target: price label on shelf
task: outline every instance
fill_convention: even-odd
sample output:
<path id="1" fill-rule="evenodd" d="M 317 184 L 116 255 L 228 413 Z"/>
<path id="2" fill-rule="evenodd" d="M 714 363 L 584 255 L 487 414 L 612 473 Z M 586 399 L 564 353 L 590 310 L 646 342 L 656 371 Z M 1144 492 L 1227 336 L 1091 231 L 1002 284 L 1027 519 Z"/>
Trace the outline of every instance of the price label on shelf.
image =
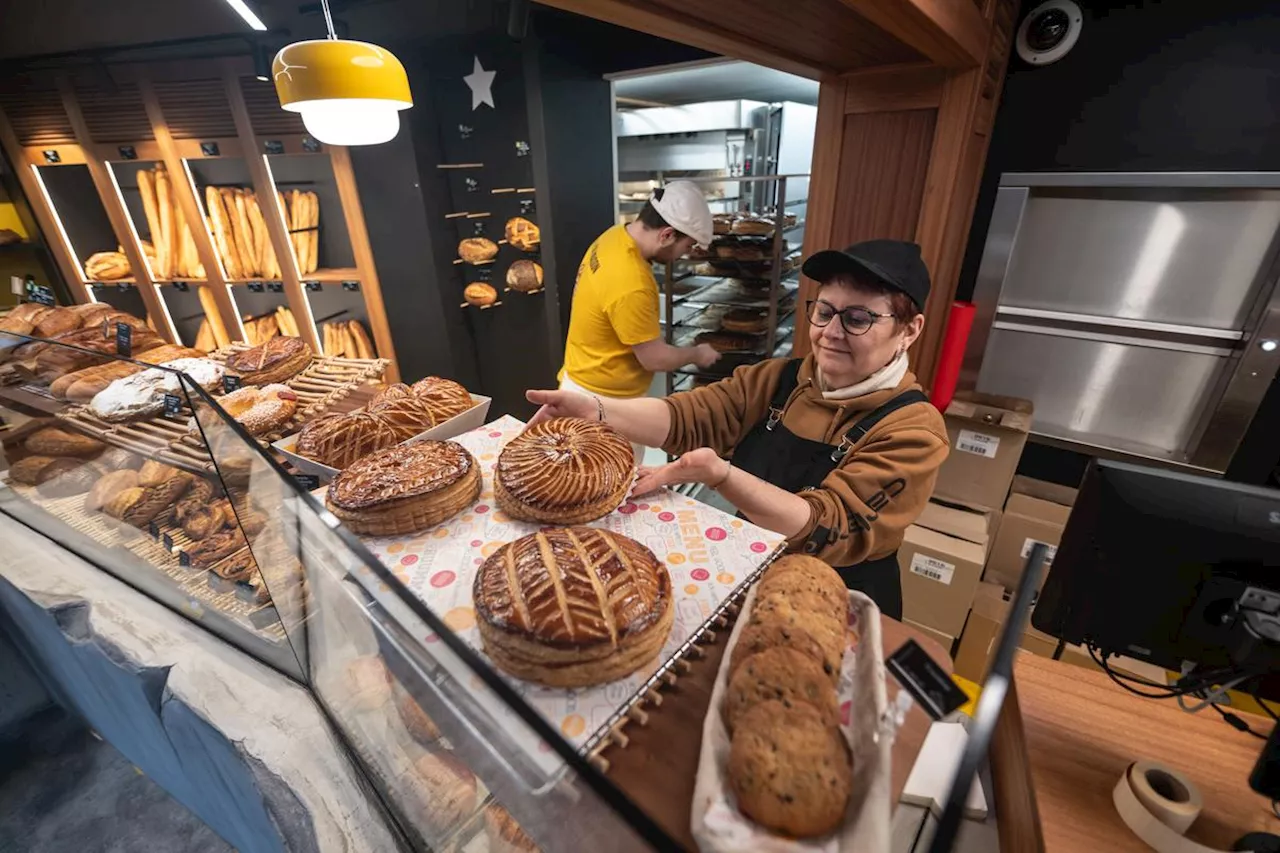
<path id="1" fill-rule="evenodd" d="M 164 394 L 164 408 L 163 413 L 166 418 L 174 418 L 181 414 L 182 400 L 180 396 L 172 394 Z"/>
<path id="2" fill-rule="evenodd" d="M 241 377 L 230 374 L 224 374 L 223 379 L 223 385 L 224 393 L 229 394 L 237 390 L 241 387 Z"/>
<path id="3" fill-rule="evenodd" d="M 184 568 L 190 568 L 191 564 L 189 554 L 184 551 L 180 551 L 178 555 L 180 566 Z"/>
<path id="4" fill-rule="evenodd" d="M 172 552 L 174 546 L 174 542 L 171 535 L 165 532 L 162 536 L 162 542 L 166 550 Z"/>
<path id="5" fill-rule="evenodd" d="M 320 486 L 320 480 L 317 475 L 309 474 L 294 474 L 293 476 L 299 487 L 308 492 L 313 491 Z"/>
<path id="6" fill-rule="evenodd" d="M 132 327 L 126 323 L 118 322 L 116 325 L 116 347 L 117 355 L 123 358 L 132 358 Z"/>
<path id="7" fill-rule="evenodd" d="M 960 430 L 955 446 L 957 450 L 989 458 L 996 457 L 1000 439 L 996 436 L 968 430 Z"/>

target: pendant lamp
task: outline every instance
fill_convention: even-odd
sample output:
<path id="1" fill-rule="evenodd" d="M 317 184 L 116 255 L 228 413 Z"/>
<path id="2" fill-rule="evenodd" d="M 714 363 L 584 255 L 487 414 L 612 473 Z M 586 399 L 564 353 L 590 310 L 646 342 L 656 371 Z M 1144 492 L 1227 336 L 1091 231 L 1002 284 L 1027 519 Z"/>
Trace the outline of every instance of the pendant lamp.
<path id="1" fill-rule="evenodd" d="M 327 0 L 321 0 L 329 35 L 327 39 L 296 42 L 281 49 L 272 62 L 272 74 L 282 109 L 299 113 L 309 134 L 322 143 L 346 146 L 379 144 L 393 139 L 399 130 L 398 112 L 413 106 L 406 72 L 400 62 L 389 50 L 368 43 L 337 38 Z"/>

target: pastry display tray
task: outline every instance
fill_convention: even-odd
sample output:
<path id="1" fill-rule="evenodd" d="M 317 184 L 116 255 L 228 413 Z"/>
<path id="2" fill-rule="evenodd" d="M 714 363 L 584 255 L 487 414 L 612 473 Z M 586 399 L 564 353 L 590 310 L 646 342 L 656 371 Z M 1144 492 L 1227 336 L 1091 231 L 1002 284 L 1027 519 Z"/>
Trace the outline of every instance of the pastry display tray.
<path id="1" fill-rule="evenodd" d="M 631 537 L 651 549 L 666 564 L 673 581 L 675 620 L 671 633 L 658 658 L 627 678 L 591 688 L 572 690 L 546 688 L 504 675 L 513 688 L 574 746 L 589 756 L 604 745 L 629 714 L 636 717 L 639 706 L 654 699 L 656 687 L 675 679 L 678 662 L 694 651 L 714 622 L 743 595 L 758 572 L 780 551 L 784 537 L 667 490 L 629 502 L 592 525 Z M 479 460 L 484 483 L 478 502 L 446 523 L 411 536 L 361 539 L 409 591 L 422 600 L 463 640 L 483 655 L 472 598 L 472 584 L 479 565 L 502 544 L 537 531 L 543 526 L 512 520 L 494 506 L 492 474 L 499 450 L 524 428 L 523 422 L 508 416 L 455 438 Z M 540 742 L 524 744 L 534 761 L 557 763 Z M 381 601 L 390 598 L 372 587 L 369 593 Z"/>
<path id="2" fill-rule="evenodd" d="M 483 425 L 491 403 L 491 397 L 472 394 L 473 408 L 406 440 L 401 444 L 410 444 L 424 440 L 443 440 L 450 439 Z M 299 433 L 273 442 L 272 447 L 283 455 L 302 472 L 319 476 L 326 480 L 330 480 L 338 474 L 340 470 L 315 461 L 297 453 L 296 449 Z"/>

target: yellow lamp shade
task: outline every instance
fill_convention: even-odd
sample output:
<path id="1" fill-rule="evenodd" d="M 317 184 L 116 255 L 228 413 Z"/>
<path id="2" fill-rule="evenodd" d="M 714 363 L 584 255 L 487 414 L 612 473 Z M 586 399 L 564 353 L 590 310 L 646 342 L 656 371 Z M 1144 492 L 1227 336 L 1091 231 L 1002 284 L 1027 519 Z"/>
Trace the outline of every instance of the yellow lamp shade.
<path id="1" fill-rule="evenodd" d="M 273 60 L 273 77 L 282 109 L 299 113 L 309 133 L 321 142 L 337 145 L 373 144 L 388 141 L 396 135 L 399 126 L 398 111 L 409 108 L 412 102 L 407 76 L 402 64 L 389 50 L 364 42 L 331 39 L 298 42 L 284 47 Z"/>

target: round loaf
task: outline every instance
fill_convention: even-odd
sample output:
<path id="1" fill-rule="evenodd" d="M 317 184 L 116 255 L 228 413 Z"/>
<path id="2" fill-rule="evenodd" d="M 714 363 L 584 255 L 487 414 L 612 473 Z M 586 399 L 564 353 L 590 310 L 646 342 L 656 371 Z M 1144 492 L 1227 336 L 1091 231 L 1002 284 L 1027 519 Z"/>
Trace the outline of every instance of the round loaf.
<path id="1" fill-rule="evenodd" d="M 507 271 L 505 277 L 507 285 L 514 290 L 527 293 L 535 291 L 543 287 L 544 273 L 542 266 L 534 261 L 523 259 L 513 262 Z"/>
<path id="2" fill-rule="evenodd" d="M 42 472 L 56 461 L 54 457 L 39 455 L 26 456 L 9 466 L 9 478 L 15 482 L 26 485 L 37 485 L 44 480 L 41 479 Z"/>
<path id="3" fill-rule="evenodd" d="M 483 648 L 498 667 L 519 678 L 555 687 L 581 687 L 617 680 L 646 665 L 660 653 L 674 621 L 671 580 L 667 569 L 649 549 L 628 537 L 595 528 L 567 527 L 543 530 L 501 546 L 481 565 L 473 584 L 473 596 Z"/>
<path id="4" fill-rule="evenodd" d="M 112 471 L 106 474 L 92 486 L 85 500 L 85 510 L 91 512 L 99 512 L 118 494 L 125 489 L 136 488 L 138 484 L 138 475 L 136 471 L 128 469 Z"/>
<path id="5" fill-rule="evenodd" d="M 26 449 L 32 453 L 50 456 L 58 456 L 95 457 L 105 449 L 104 443 L 90 437 L 58 427 L 47 427 L 31 435 L 25 442 Z"/>
<path id="6" fill-rule="evenodd" d="M 256 347 L 231 355 L 226 362 L 226 367 L 240 376 L 244 385 L 264 385 L 285 382 L 304 370 L 310 364 L 313 354 L 309 346 L 299 338 L 287 336 L 277 336 Z"/>
<path id="7" fill-rule="evenodd" d="M 728 765 L 729 782 L 740 809 L 746 816 L 767 829 L 796 838 L 818 837 L 834 831 L 843 821 L 852 788 L 852 760 L 848 746 L 838 729 L 828 725 L 817 710 L 803 702 L 788 708 L 782 701 L 763 701 L 742 716 L 731 743 Z"/>
<path id="8" fill-rule="evenodd" d="M 144 462 L 143 457 L 122 448 L 111 447 L 96 459 L 96 463 L 105 471 L 115 471 L 125 469 L 138 470 Z"/>
<path id="9" fill-rule="evenodd" d="M 839 726 L 839 706 L 837 694 L 830 678 L 819 663 L 797 650 L 785 647 L 774 647 L 749 657 L 738 668 L 730 680 L 722 712 L 728 730 L 733 733 L 744 714 L 757 704 L 769 700 L 778 700 L 789 708 L 806 703 L 817 709 L 828 726 Z"/>
<path id="10" fill-rule="evenodd" d="M 766 309 L 748 308 L 734 308 L 724 313 L 721 318 L 720 323 L 722 331 L 744 334 L 759 334 L 765 332 L 768 326 L 768 313 Z"/>
<path id="11" fill-rule="evenodd" d="M 483 282 L 473 282 L 464 288 L 464 298 L 467 303 L 474 306 L 485 306 L 494 304 L 497 300 L 497 290 L 492 286 Z"/>
<path id="12" fill-rule="evenodd" d="M 495 470 L 495 497 L 499 506 L 513 518 L 539 523 L 578 524 L 602 517 L 621 505 L 634 481 L 635 461 L 630 443 L 608 424 L 573 418 L 554 418 L 529 427 L 502 448 Z"/>
<path id="13" fill-rule="evenodd" d="M 772 219 L 760 217 L 740 217 L 733 222 L 730 233 L 744 235 L 769 236 L 773 234 L 775 225 Z"/>
<path id="14" fill-rule="evenodd" d="M 177 468 L 152 460 L 147 460 L 142 466 L 138 473 L 138 486 L 145 488 L 158 486 L 178 476 L 179 472 Z"/>
<path id="15" fill-rule="evenodd" d="M 492 260 L 498 253 L 499 247 L 495 242 L 483 237 L 473 237 L 461 240 L 458 246 L 459 257 L 464 261 L 471 264 L 477 264 Z"/>
<path id="16" fill-rule="evenodd" d="M 326 507 L 355 533 L 380 536 L 414 533 L 443 522 L 474 502 L 482 489 L 478 464 L 468 451 L 457 442 L 424 440 L 414 444 L 391 447 L 358 460 L 335 478 L 326 494 Z"/>

